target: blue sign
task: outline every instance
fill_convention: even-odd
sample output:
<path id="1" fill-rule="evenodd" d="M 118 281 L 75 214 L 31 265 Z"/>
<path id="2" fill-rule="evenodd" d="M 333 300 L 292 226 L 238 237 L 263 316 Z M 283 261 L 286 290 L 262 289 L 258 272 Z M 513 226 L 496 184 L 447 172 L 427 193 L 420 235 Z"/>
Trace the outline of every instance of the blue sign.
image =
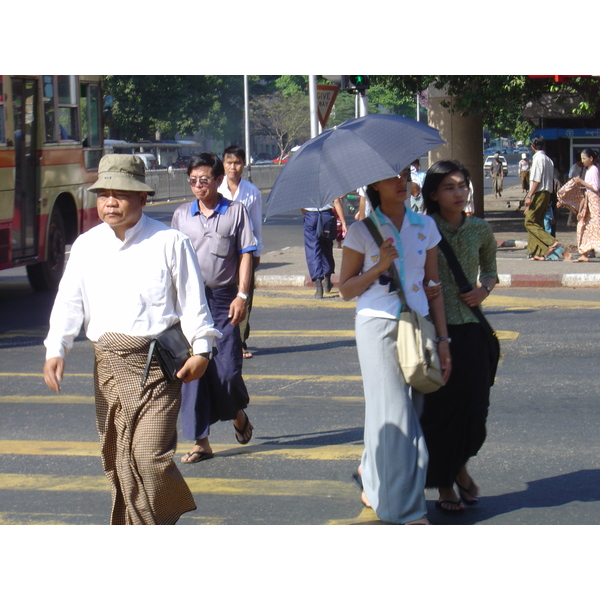
<path id="1" fill-rule="evenodd" d="M 562 129 L 555 128 L 551 129 L 540 129 L 533 132 L 530 138 L 536 135 L 540 135 L 543 136 L 544 140 L 554 140 L 560 138 L 600 138 L 600 128 L 580 129 Z"/>

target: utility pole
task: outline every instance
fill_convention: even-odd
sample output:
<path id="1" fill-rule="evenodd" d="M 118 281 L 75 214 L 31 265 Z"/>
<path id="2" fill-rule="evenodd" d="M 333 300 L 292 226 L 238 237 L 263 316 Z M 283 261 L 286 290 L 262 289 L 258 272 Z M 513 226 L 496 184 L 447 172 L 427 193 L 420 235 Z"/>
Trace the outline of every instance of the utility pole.
<path id="1" fill-rule="evenodd" d="M 316 137 L 319 133 L 318 107 L 317 102 L 317 79 L 316 75 L 309 75 L 309 96 L 310 116 L 311 134 L 311 138 Z"/>
<path id="2" fill-rule="evenodd" d="M 251 157 L 249 119 L 249 99 L 248 80 L 248 76 L 244 74 L 243 78 L 244 88 L 244 108 L 245 130 L 245 147 L 246 157 L 248 176 L 248 180 L 252 183 L 251 174 Z"/>

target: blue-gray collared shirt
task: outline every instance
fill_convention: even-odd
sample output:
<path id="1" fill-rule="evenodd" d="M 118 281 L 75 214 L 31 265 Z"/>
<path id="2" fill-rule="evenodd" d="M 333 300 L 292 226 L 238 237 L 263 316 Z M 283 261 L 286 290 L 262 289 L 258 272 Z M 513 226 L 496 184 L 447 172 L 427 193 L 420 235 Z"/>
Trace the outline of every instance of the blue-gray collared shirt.
<path id="1" fill-rule="evenodd" d="M 239 283 L 239 260 L 241 254 L 256 251 L 256 243 L 248 213 L 245 207 L 242 203 L 226 199 L 219 195 L 219 202 L 210 218 L 201 213 L 197 200 L 180 205 L 174 212 L 171 224 L 172 227 L 182 232 L 190 238 L 197 255 L 203 279 L 207 287 L 216 288 Z"/>

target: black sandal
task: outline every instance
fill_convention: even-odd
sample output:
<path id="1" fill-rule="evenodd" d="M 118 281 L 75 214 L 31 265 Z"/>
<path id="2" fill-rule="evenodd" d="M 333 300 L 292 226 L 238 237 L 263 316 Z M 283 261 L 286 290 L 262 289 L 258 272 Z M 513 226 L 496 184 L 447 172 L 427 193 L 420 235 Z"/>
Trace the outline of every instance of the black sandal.
<path id="1" fill-rule="evenodd" d="M 242 412 L 246 419 L 244 427 L 240 430 L 234 423 L 234 428 L 236 432 L 235 436 L 238 443 L 244 445 L 248 444 L 252 437 L 252 432 L 253 428 L 246 413 L 242 409 Z M 249 438 L 245 439 L 248 432 L 250 433 Z"/>
<path id="2" fill-rule="evenodd" d="M 462 501 L 466 504 L 470 506 L 477 504 L 479 501 L 479 497 L 475 496 L 472 492 L 473 488 L 476 487 L 474 481 L 470 476 L 469 481 L 469 488 L 465 488 L 456 481 L 456 485 L 458 486 L 459 490 L 459 494 Z M 463 492 L 467 494 L 472 497 L 469 499 L 465 498 Z"/>

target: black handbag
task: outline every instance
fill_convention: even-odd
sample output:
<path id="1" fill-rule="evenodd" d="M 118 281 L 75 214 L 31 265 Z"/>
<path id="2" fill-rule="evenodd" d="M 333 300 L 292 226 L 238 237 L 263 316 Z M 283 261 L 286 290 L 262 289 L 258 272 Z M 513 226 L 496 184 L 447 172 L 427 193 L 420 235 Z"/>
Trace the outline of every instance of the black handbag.
<path id="1" fill-rule="evenodd" d="M 499 341 L 495 332 L 483 314 L 480 308 L 476 307 L 470 307 L 482 326 L 486 334 L 488 345 L 491 381 L 489 386 L 493 386 L 497 370 L 498 363 L 501 356 L 500 345 Z M 445 255 L 449 266 L 453 273 L 461 293 L 466 293 L 473 288 L 469 283 L 456 256 L 447 240 L 442 235 L 439 243 L 439 247 Z"/>
<path id="2" fill-rule="evenodd" d="M 145 385 L 149 371 L 152 358 L 155 357 L 167 381 L 172 382 L 177 380 L 177 373 L 185 363 L 193 354 L 191 347 L 181 328 L 181 324 L 178 322 L 155 338 L 151 340 L 145 369 L 141 382 L 142 387 Z"/>

